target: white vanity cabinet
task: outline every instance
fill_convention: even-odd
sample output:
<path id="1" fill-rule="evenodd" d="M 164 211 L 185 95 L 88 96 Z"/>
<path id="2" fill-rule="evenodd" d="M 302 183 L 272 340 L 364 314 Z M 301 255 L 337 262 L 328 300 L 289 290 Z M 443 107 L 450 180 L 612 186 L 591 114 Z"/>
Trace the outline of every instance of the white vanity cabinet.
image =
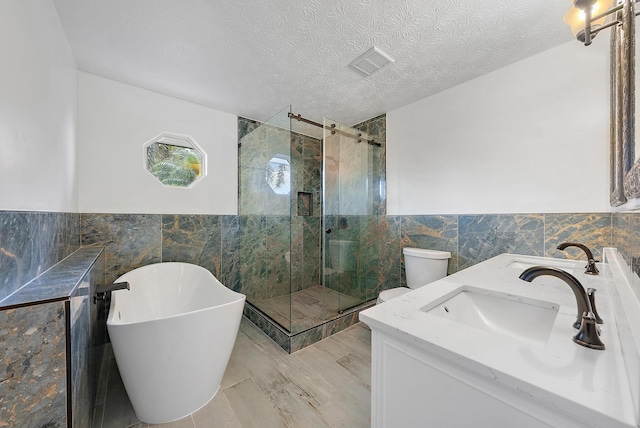
<path id="1" fill-rule="evenodd" d="M 531 415 L 538 415 L 547 409 L 540 409 L 520 391 L 511 391 L 496 384 L 489 378 L 459 366 L 452 356 L 453 361 L 428 353 L 408 343 L 374 330 L 372 334 L 372 427 L 504 427 L 533 428 L 554 426 L 583 428 L 587 425 L 557 415 L 547 414 L 545 419 L 554 420 L 558 423 L 552 426 Z"/>
<path id="2" fill-rule="evenodd" d="M 575 297 L 568 287 L 554 277 L 528 283 L 517 279 L 521 270 L 513 268 L 513 258 L 518 257 L 521 266 L 523 257 L 533 265 L 549 265 L 554 259 L 502 255 L 363 312 L 359 318 L 369 325 L 372 331 L 372 427 L 490 427 L 629 428 L 638 426 L 638 395 L 633 385 L 640 383 L 626 367 L 638 362 L 636 344 L 625 345 L 627 357 L 623 355 L 619 331 L 625 320 L 615 320 L 612 304 L 617 296 L 609 266 L 603 266 L 604 273 L 597 279 L 579 275 L 585 262 L 576 262 L 574 274 L 586 287 L 598 287 L 598 309 L 604 320 L 601 337 L 607 347 L 603 352 L 576 345 L 571 338 L 577 331 L 571 327 L 576 315 Z M 434 315 L 429 310 L 461 291 L 469 288 L 483 290 L 490 294 L 525 304 L 540 302 L 555 311 L 544 340 L 538 342 L 503 331 L 500 323 L 509 323 L 509 316 L 518 316 L 519 310 L 487 327 L 474 327 Z"/>

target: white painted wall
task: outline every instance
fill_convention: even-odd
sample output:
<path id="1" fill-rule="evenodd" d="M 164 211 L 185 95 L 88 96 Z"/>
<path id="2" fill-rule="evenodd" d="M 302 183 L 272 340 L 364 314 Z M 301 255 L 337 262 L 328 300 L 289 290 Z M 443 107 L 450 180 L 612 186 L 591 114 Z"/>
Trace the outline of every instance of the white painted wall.
<path id="1" fill-rule="evenodd" d="M 202 214 L 237 214 L 237 116 L 225 113 L 206 107 L 86 73 L 80 71 L 79 76 L 79 177 L 80 189 L 79 204 L 81 212 L 94 213 L 151 213 Z M 207 176 L 191 189 L 165 187 L 143 167 L 143 144 L 165 131 L 192 136 L 208 156 Z"/>
<path id="2" fill-rule="evenodd" d="M 1 0 L 0 5 L 0 50 L 2 57 L 0 68 L 0 210 L 21 210 L 78 212 L 78 200 L 76 158 L 77 148 L 77 72 L 76 65 L 53 3 L 47 0 Z"/>
<path id="3" fill-rule="evenodd" d="M 594 40 L 594 44 L 587 48 L 577 42 L 570 42 L 394 111 L 387 113 L 387 181 L 388 215 L 504 213 L 585 212 L 609 212 L 609 41 L 607 36 Z"/>

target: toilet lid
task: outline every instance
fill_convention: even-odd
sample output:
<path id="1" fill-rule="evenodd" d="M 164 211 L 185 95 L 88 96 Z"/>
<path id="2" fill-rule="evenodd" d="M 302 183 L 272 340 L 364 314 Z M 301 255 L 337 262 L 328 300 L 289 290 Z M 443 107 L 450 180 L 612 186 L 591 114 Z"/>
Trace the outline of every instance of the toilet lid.
<path id="1" fill-rule="evenodd" d="M 404 287 L 396 287 L 398 288 L 394 288 L 382 291 L 379 295 L 379 299 L 380 301 L 385 302 L 397 297 L 401 296 L 411 291 L 411 289 Z"/>

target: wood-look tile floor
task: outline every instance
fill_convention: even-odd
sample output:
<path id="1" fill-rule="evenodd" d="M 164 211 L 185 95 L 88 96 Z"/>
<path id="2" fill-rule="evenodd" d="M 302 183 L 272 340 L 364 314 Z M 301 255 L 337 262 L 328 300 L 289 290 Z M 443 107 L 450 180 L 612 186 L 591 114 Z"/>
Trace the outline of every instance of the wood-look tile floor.
<path id="1" fill-rule="evenodd" d="M 359 323 L 330 337 L 290 355 L 277 346 L 272 340 L 250 322 L 243 317 L 233 352 L 218 393 L 204 408 L 189 416 L 169 424 L 151 425 L 141 422 L 136 418 L 119 375 L 115 362 L 112 358 L 104 359 L 109 374 L 100 386 L 94 420 L 94 428 L 118 428 L 159 426 L 171 428 L 274 427 L 298 427 L 303 428 L 326 427 L 370 427 L 371 334 L 366 325 Z"/>

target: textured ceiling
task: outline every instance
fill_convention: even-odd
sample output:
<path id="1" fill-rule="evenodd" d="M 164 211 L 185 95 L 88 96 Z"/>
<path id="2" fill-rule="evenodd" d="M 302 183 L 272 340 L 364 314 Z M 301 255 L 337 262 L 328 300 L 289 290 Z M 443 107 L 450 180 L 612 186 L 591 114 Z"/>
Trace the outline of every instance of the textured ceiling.
<path id="1" fill-rule="evenodd" d="M 201 104 L 226 112 L 263 121 L 291 103 L 294 112 L 319 122 L 324 116 L 349 124 L 354 124 L 418 100 L 570 40 L 572 35 L 561 19 L 571 3 L 567 0 L 158 0 L 54 0 L 80 70 Z M 374 45 L 394 57 L 395 61 L 367 78 L 347 66 L 351 61 Z"/>

